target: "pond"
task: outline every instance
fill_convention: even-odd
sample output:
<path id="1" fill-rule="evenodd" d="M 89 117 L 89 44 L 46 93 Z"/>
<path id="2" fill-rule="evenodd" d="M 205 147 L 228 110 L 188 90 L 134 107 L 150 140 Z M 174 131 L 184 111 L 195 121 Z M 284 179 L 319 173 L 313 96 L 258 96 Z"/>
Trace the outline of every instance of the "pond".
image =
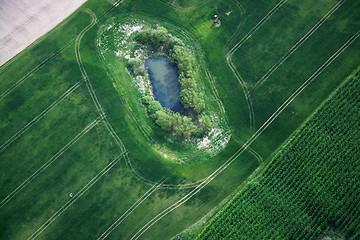
<path id="1" fill-rule="evenodd" d="M 152 86 L 154 96 L 155 100 L 159 101 L 162 106 L 176 112 L 183 113 L 184 110 L 180 102 L 180 84 L 178 78 L 178 69 L 176 65 L 170 63 L 168 58 L 165 56 L 154 56 L 149 58 L 145 60 L 145 64 Z"/>

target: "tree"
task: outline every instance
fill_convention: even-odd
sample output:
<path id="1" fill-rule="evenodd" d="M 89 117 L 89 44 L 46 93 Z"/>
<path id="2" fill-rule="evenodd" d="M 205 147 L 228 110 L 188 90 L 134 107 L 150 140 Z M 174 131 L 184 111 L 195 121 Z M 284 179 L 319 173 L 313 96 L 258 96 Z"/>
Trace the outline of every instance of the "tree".
<path id="1" fill-rule="evenodd" d="M 187 88 L 180 91 L 181 101 L 182 105 L 186 108 L 191 108 L 195 110 L 197 114 L 201 113 L 205 106 L 204 101 L 199 95 L 196 91 L 196 90 L 191 88 Z"/>
<path id="2" fill-rule="evenodd" d="M 208 131 L 209 131 L 212 125 L 211 120 L 209 116 L 204 114 L 205 115 L 202 115 L 199 122 L 200 122 L 200 128 L 197 128 L 196 135 L 200 137 L 201 136 L 202 136 Z"/>
<path id="3" fill-rule="evenodd" d="M 151 117 L 155 120 L 157 119 L 157 115 L 156 112 L 161 110 L 163 109 L 161 105 L 158 101 L 154 100 L 150 102 L 148 108 L 149 113 Z"/>
<path id="4" fill-rule="evenodd" d="M 140 31 L 135 33 L 135 40 L 140 43 L 143 44 L 150 44 L 151 42 L 151 38 L 153 30 L 154 29 L 148 28 L 150 27 L 145 27 Z"/>
<path id="5" fill-rule="evenodd" d="M 195 129 L 195 127 L 193 123 L 189 117 L 183 116 L 182 118 L 181 129 L 182 135 L 185 139 L 189 139 L 192 135 Z"/>
<path id="6" fill-rule="evenodd" d="M 179 81 L 182 89 L 196 89 L 196 85 L 195 81 L 193 77 L 185 77 L 185 74 L 183 73 L 182 72 L 179 76 Z"/>
<path id="7" fill-rule="evenodd" d="M 172 123 L 171 114 L 169 111 L 164 111 L 163 109 L 156 112 L 157 116 L 157 118 L 156 122 L 163 130 L 167 131 L 171 131 L 172 127 Z"/>
<path id="8" fill-rule="evenodd" d="M 180 71 L 181 72 L 185 72 L 191 69 L 191 53 L 184 47 L 183 46 L 175 45 L 171 52 L 171 56 L 177 65 Z"/>
<path id="9" fill-rule="evenodd" d="M 163 27 L 159 27 L 154 31 L 152 33 L 152 42 L 154 46 L 158 47 L 163 45 L 168 44 L 170 38 L 168 33 L 166 29 Z"/>

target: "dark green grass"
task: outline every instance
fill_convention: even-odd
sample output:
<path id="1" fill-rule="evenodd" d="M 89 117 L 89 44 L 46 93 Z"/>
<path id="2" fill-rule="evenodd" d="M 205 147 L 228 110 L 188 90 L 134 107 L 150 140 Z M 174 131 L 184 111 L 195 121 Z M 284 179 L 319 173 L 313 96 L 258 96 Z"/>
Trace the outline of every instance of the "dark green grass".
<path id="1" fill-rule="evenodd" d="M 111 161 L 120 155 L 120 150 L 110 134 L 107 131 L 103 123 L 101 122 L 91 130 L 70 148 L 48 168 L 43 172 L 26 187 L 21 191 L 7 204 L 1 208 L 0 221 L 2 239 L 21 239 L 28 238 L 34 232 L 50 217 L 71 198 L 68 194 L 73 193 L 73 197 L 82 188 Z"/>
<path id="2" fill-rule="evenodd" d="M 137 172 L 153 184 L 159 180 L 174 184 L 194 182 L 207 176 L 237 151 L 249 136 L 249 113 L 241 87 L 226 62 L 225 53 L 261 20 L 278 1 L 197 1 L 176 1 L 170 6 L 167 1 L 125 1 L 104 15 L 111 5 L 108 1 L 89 0 L 85 5 L 96 13 L 99 22 L 87 32 L 81 42 L 80 52 L 86 70 L 93 87 L 110 123 L 123 142 L 128 152 L 128 159 Z M 176 34 L 183 34 L 185 40 L 198 52 L 197 61 L 203 60 L 199 70 L 204 89 L 209 92 L 209 84 L 203 75 L 205 66 L 212 73 L 229 121 L 233 136 L 227 147 L 215 157 L 197 151 L 186 164 L 179 164 L 164 158 L 152 148 L 153 140 L 159 141 L 164 138 L 156 125 L 148 118 L 144 108 L 138 99 L 139 95 L 132 86 L 123 62 L 104 64 L 98 54 L 97 41 L 99 26 L 117 18 L 143 20 L 164 25 Z M 1 169 L 10 169 L 1 173 L 1 189 L 7 189 L 5 196 L 68 142 L 99 115 L 84 84 L 1 153 Z M 83 239 L 96 238 L 130 207 L 151 185 L 140 181 L 123 160 L 82 196 L 39 236 L 44 239 Z M 93 152 L 101 155 L 94 156 L 105 160 L 119 151 L 113 144 L 107 129 L 100 127 L 99 136 L 106 136 L 102 144 L 80 144 L 76 152 L 66 153 L 62 158 L 67 159 L 67 163 L 50 166 L 38 180 L 42 185 L 54 176 L 70 183 L 69 187 L 56 183 L 48 187 L 50 192 L 43 192 L 31 184 L 24 189 L 17 199 L 7 204 L 6 216 L 10 216 L 12 209 L 15 217 L 9 217 L 16 227 L 4 218 L 0 227 L 4 228 L 10 224 L 7 234 L 12 239 L 19 238 L 12 232 L 17 232 L 23 236 L 29 236 L 56 210 L 68 195 L 70 188 L 84 186 L 86 178 L 97 171 L 99 166 L 83 166 Z M 2 106 L 6 114 L 0 118 L 4 134 L 10 136 L 40 112 L 60 94 L 79 79 L 70 76 L 80 76 L 72 44 L 66 51 L 50 60 L 32 76 L 5 98 Z M 197 221 L 234 191 L 259 165 L 256 159 L 245 151 L 238 159 L 208 185 L 186 203 L 151 227 L 142 239 L 167 239 Z M 358 56 L 355 44 L 334 62 L 342 71 L 330 68 L 324 71 L 322 81 L 317 81 L 301 95 L 292 104 L 256 142 L 255 149 L 266 157 L 276 150 L 307 116 L 340 82 L 331 79 L 338 79 L 352 69 Z M 54 51 L 70 43 L 91 20 L 86 12 L 78 11 L 64 25 L 54 30 L 13 60 L 0 68 L 0 89 L 5 90 Z M 110 235 L 111 239 L 125 239 L 130 237 L 153 217 L 190 190 L 161 190 L 154 194 L 135 211 Z M 257 103 L 255 115 L 262 122 L 293 89 L 286 89 L 289 74 L 283 70 L 278 72 L 278 82 L 268 87 L 269 91 L 276 91 L 279 84 L 284 91 L 276 99 L 271 95 Z M 335 26 L 340 27 L 333 41 L 322 35 L 318 35 L 316 45 L 325 40 L 330 48 L 320 48 L 312 54 L 319 65 L 346 40 L 346 36 L 341 37 L 341 33 L 348 31 L 349 22 L 353 21 L 353 28 L 358 24 L 350 13 L 349 19 L 345 18 L 343 23 L 334 21 Z M 27 193 L 33 198 L 44 196 L 44 201 L 37 203 L 27 211 L 25 198 Z M 283 52 L 292 45 L 296 36 L 290 36 L 286 40 L 276 42 Z M 57 185 L 60 189 L 54 205 L 49 205 L 47 210 L 42 209 L 49 200 Z M 296 2 L 290 2 L 288 8 L 302 15 L 305 11 Z M 213 14 L 218 14 L 222 22 L 221 28 L 212 27 Z M 33 216 L 34 227 L 30 225 L 17 209 L 24 209 L 24 213 Z M 189 148 L 176 142 L 172 147 L 185 155 Z M 265 27 L 275 32 L 282 30 L 275 23 Z M 307 52 L 295 56 L 298 61 L 308 59 Z M 264 39 L 254 37 L 254 45 L 263 44 Z M 299 81 L 300 77 L 294 71 L 294 77 L 290 83 Z M 318 15 L 314 18 L 311 11 L 304 19 L 315 19 Z M 268 66 L 272 64 L 264 60 L 259 66 Z M 70 155 L 79 160 L 71 164 Z M 295 115 L 290 115 L 293 108 L 297 110 Z M 239 71 L 243 68 L 241 63 L 237 63 Z M 77 172 L 68 167 L 76 165 Z M 7 99 L 12 99 L 15 104 L 9 104 Z M 305 74 L 311 74 L 314 69 L 310 69 Z M 314 63 L 310 61 L 303 69 Z M 215 109 L 214 102 L 209 105 Z M 0 209 L 0 215 L 6 212 Z M 350 55 L 351 50 L 357 53 Z M 262 112 L 263 108 L 270 110 Z M 224 13 L 231 12 L 229 16 Z M 1 239 L 5 234 L 0 234 Z"/>
<path id="3" fill-rule="evenodd" d="M 33 74 L 22 84 L 16 88 L 3 99 L 0 101 L 0 111 L 4 113 L 1 118 L 0 137 L 1 145 L 19 130 L 36 117 L 55 101 L 77 82 L 83 80 L 79 70 L 76 69 L 77 63 L 75 59 L 74 48 L 74 44 L 71 44 L 70 47 L 60 54 L 55 57 L 42 68 Z M 72 60 L 65 60 L 71 56 Z"/>
<path id="4" fill-rule="evenodd" d="M 0 92 L 2 93 L 5 91 L 29 72 L 52 55 L 65 47 L 70 48 L 70 44 L 74 41 L 76 37 L 89 22 L 90 18 L 86 12 L 77 10 L 78 11 L 58 25 L 58 27 L 54 29 L 47 34 L 36 41 L 27 48 L 5 64 L 0 67 Z M 48 62 L 54 60 L 51 58 L 42 65 L 41 68 L 49 69 L 44 65 Z"/>
<path id="5" fill-rule="evenodd" d="M 320 104 L 322 99 L 325 99 L 329 92 L 324 92 L 324 89 L 329 88 L 335 88 L 340 83 L 339 79 L 344 79 L 347 73 L 351 68 L 355 68 L 358 63 L 357 59 L 350 57 L 360 53 L 357 44 L 359 44 L 359 39 L 354 42 L 354 45 L 350 46 L 344 53 L 344 55 L 341 55 L 304 91 L 300 94 L 294 102 L 289 105 L 269 127 L 254 143 L 254 147 L 265 154 L 265 156 L 272 153 L 274 148 L 276 147 L 276 142 L 286 140 L 289 132 L 293 132 L 295 130 L 294 125 L 300 124 L 312 111 L 312 106 Z M 317 95 L 317 99 L 313 97 Z M 351 55 L 349 57 L 345 54 Z M 276 141 L 272 140 L 276 139 Z"/>
<path id="6" fill-rule="evenodd" d="M 1 169 L 6 169 L 6 171 L 2 171 L 0 176 L 2 184 L 1 188 L 2 190 L 0 195 L 2 200 L 6 196 L 21 183 L 66 145 L 89 124 L 99 116 L 95 112 L 84 84 L 65 99 L 45 116 L 30 128 L 0 153 L 0 163 Z"/>
<path id="7" fill-rule="evenodd" d="M 258 127 L 303 83 L 324 63 L 360 28 L 360 22 L 356 20 L 357 18 L 356 14 L 351 15 L 353 9 L 360 6 L 356 3 L 346 2 L 333 16 L 331 22 L 325 23 L 311 38 L 312 41 L 306 42 L 285 62 L 277 70 L 263 85 L 253 91 L 252 94 L 254 100 L 255 116 Z M 359 39 L 357 39 L 331 64 L 315 79 L 299 97 L 291 104 L 282 117 L 278 119 L 276 125 L 280 127 L 281 131 L 276 131 L 275 126 L 271 126 L 271 130 L 260 137 L 262 141 L 257 143 L 263 148 L 268 148 L 264 154 L 268 154 L 272 152 L 275 143 L 285 140 L 289 132 L 295 130 L 286 119 L 291 118 L 299 124 L 313 110 L 313 106 L 317 105 L 327 96 L 329 91 L 333 89 L 355 68 L 358 63 L 360 52 L 358 47 Z M 280 139 L 274 141 L 279 135 Z"/>
<path id="8" fill-rule="evenodd" d="M 301 2 L 289 0 L 271 17 L 267 21 L 264 25 L 255 32 L 234 54 L 233 61 L 242 76 L 250 88 L 294 45 L 339 1 L 334 1 L 323 0 L 314 2 L 310 0 L 301 1 Z M 329 30 L 327 26 L 320 27 Z M 313 43 L 312 39 L 308 42 Z M 342 8 L 347 6 L 342 6 L 338 11 Z"/>
<path id="9" fill-rule="evenodd" d="M 203 231 L 197 239 L 317 239 L 321 237 L 329 237 L 326 233 L 330 229 L 342 235 L 347 239 L 358 239 L 360 231 L 358 199 L 359 195 L 359 162 L 358 158 L 359 150 L 359 129 L 358 125 L 359 107 L 359 85 L 360 81 L 358 68 L 356 75 L 352 74 L 311 116 L 296 132 L 274 157 L 265 171 L 257 178 L 252 181 L 224 208 L 220 212 Z"/>

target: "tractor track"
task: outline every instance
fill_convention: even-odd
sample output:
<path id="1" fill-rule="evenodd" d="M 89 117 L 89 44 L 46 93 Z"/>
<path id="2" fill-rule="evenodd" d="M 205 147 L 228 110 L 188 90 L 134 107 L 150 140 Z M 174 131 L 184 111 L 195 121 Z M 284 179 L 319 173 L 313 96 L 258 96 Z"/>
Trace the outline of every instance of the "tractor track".
<path id="1" fill-rule="evenodd" d="M 98 240 L 107 238 L 107 236 L 119 226 L 135 209 L 151 195 L 157 190 L 158 190 L 162 183 L 156 183 L 146 192 L 129 208 L 111 225 L 108 229 L 99 236 Z"/>
<path id="2" fill-rule="evenodd" d="M 34 239 L 40 235 L 49 225 L 53 222 L 65 211 L 78 199 L 89 189 L 104 175 L 116 165 L 122 158 L 122 156 L 127 154 L 128 153 L 124 152 L 121 154 L 112 161 L 94 177 L 79 191 L 50 217 L 46 222 L 31 235 L 28 239 Z"/>
<path id="3" fill-rule="evenodd" d="M 249 94 L 249 91 L 245 81 L 240 74 L 234 65 L 232 61 L 232 57 L 235 52 L 252 36 L 252 34 L 256 32 L 271 16 L 287 2 L 287 0 L 282 0 L 272 8 L 254 27 L 237 43 L 236 43 L 234 47 L 230 49 L 228 53 L 225 55 L 227 63 L 237 79 L 243 91 L 248 107 L 249 113 L 249 117 L 250 126 L 249 128 L 251 134 L 255 131 L 255 115 L 253 105 L 251 98 Z"/>
<path id="4" fill-rule="evenodd" d="M 8 202 L 19 192 L 32 181 L 42 172 L 61 156 L 64 153 L 81 138 L 94 127 L 102 120 L 102 117 L 98 117 L 97 119 L 92 122 L 87 126 L 77 135 L 62 148 L 38 169 L 31 175 L 22 183 L 17 187 L 6 197 L 0 202 L 0 208 L 1 208 Z"/>
<path id="5" fill-rule="evenodd" d="M 330 17 L 347 1 L 345 0 L 341 0 L 336 3 L 317 23 L 297 42 L 295 44 L 285 55 L 280 58 L 276 64 L 271 67 L 265 75 L 261 77 L 251 89 L 249 93 L 253 90 L 257 89 L 260 85 L 266 81 L 278 68 L 280 66 L 301 46 L 306 40 L 324 24 L 327 20 Z"/>
<path id="6" fill-rule="evenodd" d="M 234 155 L 227 160 L 215 171 L 211 174 L 201 183 L 189 193 L 169 207 L 164 210 L 149 221 L 137 232 L 133 236 L 130 240 L 135 240 L 141 237 L 141 235 L 147 231 L 150 227 L 162 218 L 180 206 L 196 194 L 203 188 L 209 184 L 213 179 L 223 171 L 258 138 L 261 134 L 280 114 L 309 84 L 327 68 L 330 64 L 358 38 L 360 34 L 360 30 L 356 33 L 339 49 L 316 71 L 284 102 L 271 116 L 252 136 L 251 138 L 244 143 L 242 147 L 235 152 Z"/>
<path id="7" fill-rule="evenodd" d="M 0 146 L 0 152 L 2 151 L 13 142 L 18 138 L 30 128 L 37 122 L 41 119 L 49 112 L 65 99 L 65 98 L 78 88 L 83 82 L 84 81 L 80 80 L 66 91 L 56 100 L 45 109 L 33 119 L 29 122 L 21 129 Z"/>

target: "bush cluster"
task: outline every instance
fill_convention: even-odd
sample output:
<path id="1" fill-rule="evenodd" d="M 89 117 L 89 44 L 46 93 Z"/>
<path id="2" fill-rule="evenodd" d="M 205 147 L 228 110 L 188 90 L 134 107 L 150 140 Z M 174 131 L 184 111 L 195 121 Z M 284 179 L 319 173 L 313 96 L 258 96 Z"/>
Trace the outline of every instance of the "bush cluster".
<path id="1" fill-rule="evenodd" d="M 193 53 L 183 44 L 181 40 L 173 36 L 163 27 L 158 27 L 155 29 L 149 27 L 145 27 L 140 31 L 135 33 L 134 36 L 135 41 L 142 45 L 146 46 L 150 53 L 162 52 L 169 56 L 170 60 L 177 65 L 179 72 L 179 81 L 181 86 L 180 93 L 181 103 L 186 111 L 194 113 L 191 117 L 186 116 L 175 113 L 168 109 L 164 109 L 159 102 L 155 100 L 152 96 L 147 96 L 143 97 L 143 101 L 147 108 L 150 116 L 163 130 L 174 133 L 175 137 L 188 139 L 192 136 L 201 136 L 211 128 L 211 121 L 209 116 L 202 114 L 205 106 L 203 96 L 198 89 L 195 79 L 193 67 L 194 61 Z M 133 75 L 144 75 L 143 62 L 139 59 L 130 59 L 128 62 L 128 68 Z"/>
<path id="2" fill-rule="evenodd" d="M 145 96 L 143 99 L 144 104 L 147 106 L 148 112 L 151 118 L 165 131 L 173 133 L 175 137 L 188 139 L 192 136 L 196 136 L 199 137 L 204 135 L 211 127 L 211 120 L 209 116 L 204 114 L 197 118 L 198 121 L 193 122 L 191 118 L 172 111 L 168 109 L 164 109 L 159 102 L 155 100 L 149 96 Z"/>
<path id="3" fill-rule="evenodd" d="M 131 58 L 128 60 L 127 67 L 132 74 L 136 76 L 140 75 L 144 76 L 146 73 L 146 72 L 141 60 L 137 58 Z"/>

